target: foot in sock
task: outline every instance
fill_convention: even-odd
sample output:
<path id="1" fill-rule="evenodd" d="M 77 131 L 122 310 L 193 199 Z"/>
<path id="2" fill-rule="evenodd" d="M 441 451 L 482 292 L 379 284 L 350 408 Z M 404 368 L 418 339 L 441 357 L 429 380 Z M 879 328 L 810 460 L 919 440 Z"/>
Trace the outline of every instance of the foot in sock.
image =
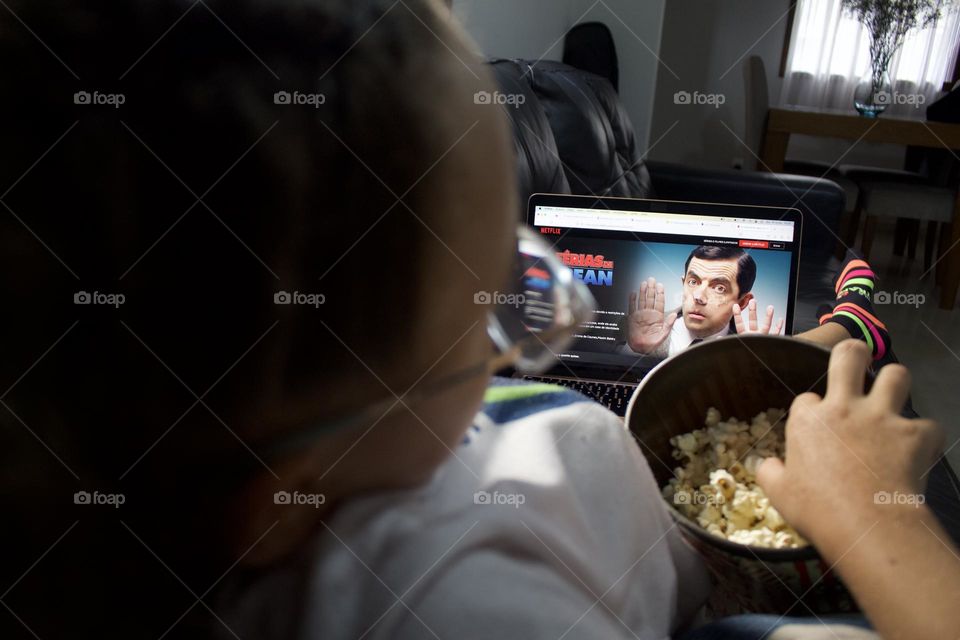
<path id="1" fill-rule="evenodd" d="M 852 337 L 863 340 L 870 346 L 875 360 L 881 359 L 890 349 L 891 339 L 885 325 L 877 318 L 872 305 L 872 298 L 877 278 L 868 263 L 854 256 L 843 265 L 835 285 L 836 302 L 833 306 L 823 305 L 817 311 L 819 323 L 834 322 L 843 326 Z"/>
<path id="2" fill-rule="evenodd" d="M 872 301 L 873 294 L 877 277 L 867 262 L 853 255 L 844 264 L 836 281 L 835 285 L 836 299 L 839 300 L 850 292 L 857 292 L 868 300 Z"/>

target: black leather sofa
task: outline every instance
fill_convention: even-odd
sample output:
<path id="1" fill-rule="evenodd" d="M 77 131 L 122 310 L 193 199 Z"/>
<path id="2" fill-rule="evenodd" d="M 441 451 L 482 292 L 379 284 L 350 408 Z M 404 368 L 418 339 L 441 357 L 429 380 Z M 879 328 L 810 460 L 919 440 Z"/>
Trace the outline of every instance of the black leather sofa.
<path id="1" fill-rule="evenodd" d="M 488 62 L 503 93 L 525 96 L 505 108 L 512 121 L 516 144 L 519 188 L 524 217 L 526 201 L 531 193 L 564 193 L 797 207 L 805 215 L 798 298 L 794 320 L 794 332 L 800 332 L 816 326 L 815 307 L 832 299 L 832 279 L 839 264 L 831 255 L 844 202 L 843 190 L 833 182 L 795 175 L 700 169 L 667 163 L 647 161 L 637 144 L 632 123 L 609 80 L 558 62 L 496 59 Z"/>
<path id="2" fill-rule="evenodd" d="M 523 220 L 527 200 L 532 193 L 565 193 L 794 207 L 803 213 L 804 221 L 797 303 L 794 318 L 795 334 L 816 326 L 815 308 L 834 299 L 833 281 L 841 262 L 833 256 L 845 196 L 841 188 L 831 181 L 796 175 L 701 169 L 645 160 L 643 150 L 637 148 L 633 126 L 615 90 L 607 79 L 557 62 L 495 59 L 489 63 L 502 92 L 526 97 L 515 106 L 506 106 L 515 133 L 518 179 L 522 209 L 518 214 Z M 929 473 L 927 500 L 956 543 L 960 545 L 960 481 L 943 457 Z M 878 366 L 897 361 L 892 349 Z M 909 402 L 903 415 L 917 416 Z"/>

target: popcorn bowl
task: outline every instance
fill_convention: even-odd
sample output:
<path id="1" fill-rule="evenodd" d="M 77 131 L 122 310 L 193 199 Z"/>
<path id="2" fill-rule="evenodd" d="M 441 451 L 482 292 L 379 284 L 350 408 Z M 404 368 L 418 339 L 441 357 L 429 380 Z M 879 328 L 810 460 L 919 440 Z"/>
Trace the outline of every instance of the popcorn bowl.
<path id="1" fill-rule="evenodd" d="M 761 335 L 730 336 L 698 344 L 660 363 L 642 379 L 627 408 L 626 423 L 642 450 L 661 489 L 667 485 L 679 463 L 673 458 L 670 438 L 702 428 L 709 407 L 717 408 L 725 420 L 731 416 L 747 421 L 768 408 L 789 409 L 796 396 L 808 391 L 825 394 L 830 351 L 824 347 L 792 338 Z M 738 544 L 706 531 L 697 522 L 683 515 L 669 500 L 670 511 L 686 540 L 701 553 L 716 583 L 708 606 L 717 616 L 752 612 L 805 616 L 857 611 L 856 603 L 838 577 L 811 546 L 793 549 L 776 549 Z"/>

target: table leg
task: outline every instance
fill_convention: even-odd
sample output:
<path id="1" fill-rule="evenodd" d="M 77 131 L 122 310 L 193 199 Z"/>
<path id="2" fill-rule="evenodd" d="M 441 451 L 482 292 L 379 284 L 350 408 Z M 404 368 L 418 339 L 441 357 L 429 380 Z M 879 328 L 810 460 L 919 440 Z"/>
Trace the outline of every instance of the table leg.
<path id="1" fill-rule="evenodd" d="M 939 223 L 931 219 L 927 224 L 924 247 L 924 257 L 923 266 L 924 272 L 930 269 L 933 262 L 934 250 L 935 248 Z"/>
<path id="2" fill-rule="evenodd" d="M 940 259 L 947 253 L 951 239 L 951 232 L 952 226 L 950 222 L 939 223 L 938 245 L 936 253 L 934 275 L 935 279 L 934 284 L 942 287 L 944 274 L 946 267 L 945 261 Z"/>
<path id="3" fill-rule="evenodd" d="M 854 210 L 848 214 L 845 210 L 841 215 L 840 236 L 836 244 L 835 257 L 842 261 L 845 256 L 848 249 L 854 248 L 859 228 L 862 211 L 862 194 L 858 194 Z"/>
<path id="4" fill-rule="evenodd" d="M 920 224 L 921 220 L 907 220 L 904 225 L 906 233 L 906 236 L 905 240 L 907 256 L 909 260 L 915 259 L 919 234 Z"/>
<path id="5" fill-rule="evenodd" d="M 861 250 L 864 260 L 869 260 L 869 258 L 878 222 L 878 217 L 868 215 L 865 220 L 861 246 Z"/>
<path id="6" fill-rule="evenodd" d="M 940 309 L 950 310 L 955 307 L 957 292 L 960 287 L 960 192 L 958 196 L 955 202 L 953 222 L 950 226 L 951 230 L 950 238 L 947 244 L 947 252 L 941 258 L 944 264 L 944 270 L 941 288 Z"/>
<path id="7" fill-rule="evenodd" d="M 782 172 L 783 170 L 790 134 L 787 132 L 765 130 L 763 141 L 761 148 L 761 159 L 757 169 L 763 171 Z"/>
<path id="8" fill-rule="evenodd" d="M 896 220 L 893 243 L 893 255 L 896 257 L 902 257 L 904 254 L 904 249 L 908 241 L 908 235 L 906 228 L 907 220 L 903 218 L 897 218 Z"/>

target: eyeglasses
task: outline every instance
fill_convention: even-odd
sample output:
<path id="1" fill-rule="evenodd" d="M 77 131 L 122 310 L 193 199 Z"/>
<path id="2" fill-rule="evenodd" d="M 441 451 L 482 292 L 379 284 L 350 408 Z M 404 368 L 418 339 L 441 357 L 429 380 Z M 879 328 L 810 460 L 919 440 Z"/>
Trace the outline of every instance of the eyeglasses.
<path id="1" fill-rule="evenodd" d="M 520 373 L 531 374 L 543 372 L 555 362 L 558 354 L 569 346 L 579 325 L 592 320 L 595 308 L 594 298 L 586 287 L 556 255 L 555 248 L 529 227 L 521 224 L 517 230 L 518 250 L 513 264 L 512 290 L 508 292 L 477 292 L 473 302 L 491 306 L 487 316 L 487 331 L 497 351 L 486 360 L 419 385 L 419 389 L 405 396 L 386 398 L 368 405 L 364 409 L 330 420 L 305 426 L 283 434 L 259 447 L 267 458 L 278 458 L 309 446 L 318 436 L 383 418 L 481 375 L 491 375 L 513 365 Z"/>

